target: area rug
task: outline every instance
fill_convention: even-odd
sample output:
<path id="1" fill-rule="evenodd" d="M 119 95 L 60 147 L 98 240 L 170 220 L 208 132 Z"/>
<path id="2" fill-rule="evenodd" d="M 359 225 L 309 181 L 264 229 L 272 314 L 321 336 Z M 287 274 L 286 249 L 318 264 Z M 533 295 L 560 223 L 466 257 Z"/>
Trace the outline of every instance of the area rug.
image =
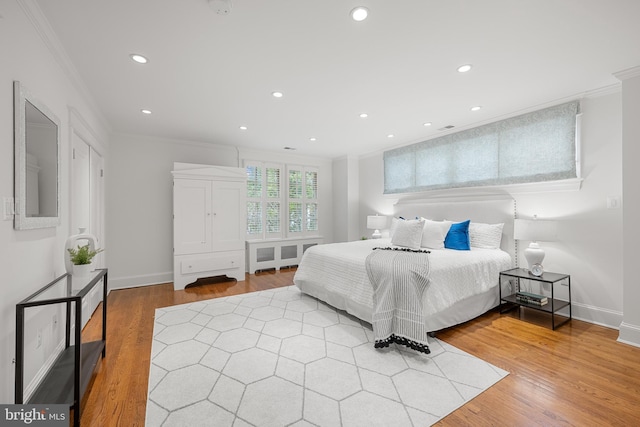
<path id="1" fill-rule="evenodd" d="M 147 402 L 146 426 L 275 426 L 429 426 L 455 410 L 506 376 L 507 372 L 435 338 L 429 338 L 431 354 L 427 355 L 393 345 L 385 349 L 374 349 L 371 325 L 302 293 L 293 286 L 156 309 Z"/>

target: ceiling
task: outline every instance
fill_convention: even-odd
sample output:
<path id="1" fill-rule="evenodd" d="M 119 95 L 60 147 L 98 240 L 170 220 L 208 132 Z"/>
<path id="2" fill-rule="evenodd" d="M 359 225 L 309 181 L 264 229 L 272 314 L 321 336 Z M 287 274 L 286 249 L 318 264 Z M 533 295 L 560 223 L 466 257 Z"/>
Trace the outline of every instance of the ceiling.
<path id="1" fill-rule="evenodd" d="M 138 134 L 270 150 L 297 149 L 296 153 L 330 158 L 367 153 L 440 136 L 442 126 L 467 127 L 619 83 L 612 73 L 640 65 L 640 0 L 233 0 L 229 15 L 218 15 L 205 0 L 36 0 L 113 132 Z M 361 4 L 369 9 L 369 18 L 359 23 L 350 19 L 349 10 Z M 150 62 L 141 66 L 130 59 L 132 52 L 147 56 Z M 458 65 L 473 64 L 471 72 L 458 73 Z M 285 95 L 277 100 L 271 94 L 279 90 Z M 153 114 L 143 115 L 141 109 L 150 109 Z M 483 106 L 479 111 L 470 111 L 472 106 Z"/>

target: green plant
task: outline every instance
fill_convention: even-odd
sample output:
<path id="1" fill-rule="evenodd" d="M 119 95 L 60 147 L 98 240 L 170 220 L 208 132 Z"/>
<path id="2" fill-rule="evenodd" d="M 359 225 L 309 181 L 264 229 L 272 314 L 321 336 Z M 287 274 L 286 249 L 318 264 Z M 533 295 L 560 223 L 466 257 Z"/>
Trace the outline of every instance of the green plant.
<path id="1" fill-rule="evenodd" d="M 71 262 L 75 265 L 83 265 L 90 264 L 93 258 L 99 253 L 103 251 L 103 249 L 90 250 L 89 244 L 82 246 L 78 246 L 77 249 L 69 248 L 68 251 L 70 254 L 70 258 Z"/>

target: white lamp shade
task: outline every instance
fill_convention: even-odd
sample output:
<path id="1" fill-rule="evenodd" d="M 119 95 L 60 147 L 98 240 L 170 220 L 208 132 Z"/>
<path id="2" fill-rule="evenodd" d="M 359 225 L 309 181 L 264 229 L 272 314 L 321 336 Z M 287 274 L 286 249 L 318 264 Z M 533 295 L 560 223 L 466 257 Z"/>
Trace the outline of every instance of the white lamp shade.
<path id="1" fill-rule="evenodd" d="M 514 223 L 514 238 L 517 240 L 522 240 L 538 242 L 539 241 L 554 241 L 557 237 L 557 222 L 548 220 L 532 220 L 516 219 Z"/>
<path id="2" fill-rule="evenodd" d="M 541 264 L 545 257 L 545 252 L 537 242 L 542 241 L 554 241 L 557 237 L 557 222 L 548 220 L 539 220 L 535 219 L 531 220 L 517 219 L 514 222 L 514 238 L 517 240 L 523 240 L 531 242 L 524 252 L 524 255 L 530 271 L 534 264 Z"/>
<path id="3" fill-rule="evenodd" d="M 387 224 L 387 216 L 371 215 L 367 217 L 367 228 L 370 229 L 378 230 L 386 228 Z"/>
<path id="4" fill-rule="evenodd" d="M 387 216 L 371 215 L 367 217 L 367 228 L 375 230 L 373 234 L 372 233 L 372 238 L 377 239 L 382 237 L 379 229 L 385 229 L 387 225 Z"/>

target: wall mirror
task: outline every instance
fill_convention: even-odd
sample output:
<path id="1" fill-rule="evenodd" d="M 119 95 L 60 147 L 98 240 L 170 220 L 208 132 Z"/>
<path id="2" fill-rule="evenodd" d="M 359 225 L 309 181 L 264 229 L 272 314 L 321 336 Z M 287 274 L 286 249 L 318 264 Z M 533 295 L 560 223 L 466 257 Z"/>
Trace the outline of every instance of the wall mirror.
<path id="1" fill-rule="evenodd" d="M 14 191 L 15 205 L 14 228 L 19 230 L 52 227 L 60 225 L 60 205 L 59 201 L 60 181 L 60 123 L 56 116 L 43 104 L 31 95 L 29 91 L 19 82 L 14 81 L 14 159 L 15 187 Z"/>

